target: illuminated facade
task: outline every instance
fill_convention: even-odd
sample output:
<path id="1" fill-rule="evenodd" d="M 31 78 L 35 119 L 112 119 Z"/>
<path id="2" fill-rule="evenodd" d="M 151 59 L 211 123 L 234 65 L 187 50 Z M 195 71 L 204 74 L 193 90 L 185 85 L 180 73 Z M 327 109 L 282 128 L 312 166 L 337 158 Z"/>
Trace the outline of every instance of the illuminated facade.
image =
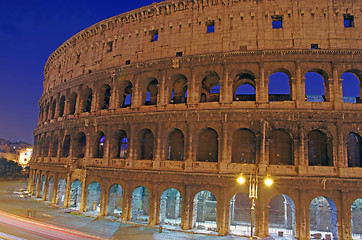
<path id="1" fill-rule="evenodd" d="M 35 131 L 34 154 L 31 163 L 29 189 L 32 194 L 57 205 L 126 221 L 208 233 L 248 235 L 250 224 L 250 202 L 248 198 L 248 184 L 238 184 L 236 179 L 241 172 L 246 176 L 257 171 L 260 180 L 270 173 L 275 183 L 268 188 L 259 182 L 259 190 L 255 211 L 255 234 L 260 237 L 282 235 L 294 236 L 299 239 L 309 239 L 312 233 L 340 239 L 351 239 L 361 233 L 362 163 L 362 111 L 361 96 L 362 62 L 361 1 L 293 1 L 190 1 L 164 1 L 104 20 L 78 33 L 59 47 L 49 58 L 45 67 L 44 93 L 40 100 L 40 112 L 38 125 Z M 349 94 L 348 89 L 356 91 Z"/>

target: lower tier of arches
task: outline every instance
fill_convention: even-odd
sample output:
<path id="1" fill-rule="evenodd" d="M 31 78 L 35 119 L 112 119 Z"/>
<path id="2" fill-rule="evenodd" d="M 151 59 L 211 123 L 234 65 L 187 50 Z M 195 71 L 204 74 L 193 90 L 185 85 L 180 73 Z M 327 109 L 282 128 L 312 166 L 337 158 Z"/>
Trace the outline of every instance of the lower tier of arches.
<path id="1" fill-rule="evenodd" d="M 115 220 L 151 225 L 158 225 L 168 229 L 189 230 L 196 232 L 224 235 L 230 234 L 248 236 L 251 230 L 251 202 L 249 198 L 249 184 L 239 184 L 236 179 L 239 175 L 212 173 L 194 173 L 140 170 L 133 169 L 123 170 L 91 168 L 81 169 L 73 169 L 62 166 L 41 164 L 31 166 L 28 189 L 31 195 L 58 206 L 89 214 Z M 266 173 L 261 172 L 259 176 L 258 195 L 255 206 L 255 221 L 253 231 L 256 236 L 263 237 L 269 236 L 274 237 L 283 236 L 289 239 L 311 239 L 320 237 L 327 239 L 362 239 L 362 192 L 359 187 L 362 180 L 337 178 L 272 176 L 275 183 L 269 187 L 265 186 L 262 180 Z"/>

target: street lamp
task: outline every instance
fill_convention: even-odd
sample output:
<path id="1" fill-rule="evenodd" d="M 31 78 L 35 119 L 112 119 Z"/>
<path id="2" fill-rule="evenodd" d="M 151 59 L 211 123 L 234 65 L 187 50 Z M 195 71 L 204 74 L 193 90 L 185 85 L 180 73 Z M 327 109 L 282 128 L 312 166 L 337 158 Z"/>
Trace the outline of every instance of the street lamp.
<path id="1" fill-rule="evenodd" d="M 254 217 L 255 215 L 255 200 L 257 199 L 258 195 L 258 178 L 259 170 L 260 166 L 265 166 L 268 172 L 269 166 L 265 164 L 258 164 L 255 170 L 255 172 L 253 172 L 251 166 L 250 168 L 249 189 L 249 199 L 251 199 L 251 227 L 250 240 L 254 239 L 253 238 Z M 269 187 L 273 184 L 273 180 L 268 173 L 266 177 L 264 180 L 264 184 Z M 246 178 L 244 177 L 242 173 L 241 173 L 237 179 L 238 184 L 243 184 L 246 182 Z M 244 163 L 242 166 L 243 167 Z"/>

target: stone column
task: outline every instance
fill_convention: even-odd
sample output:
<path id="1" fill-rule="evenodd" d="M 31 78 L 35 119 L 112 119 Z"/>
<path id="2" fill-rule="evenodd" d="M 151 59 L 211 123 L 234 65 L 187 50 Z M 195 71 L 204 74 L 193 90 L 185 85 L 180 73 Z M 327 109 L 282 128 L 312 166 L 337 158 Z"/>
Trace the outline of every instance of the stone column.
<path id="1" fill-rule="evenodd" d="M 122 221 L 129 221 L 131 218 L 131 205 L 132 197 L 131 186 L 131 182 L 129 181 L 127 181 L 125 185 L 125 188 L 123 194 L 123 198 L 122 215 Z"/>
<path id="2" fill-rule="evenodd" d="M 115 81 L 114 73 L 112 76 L 111 91 L 110 104 L 109 109 L 116 109 L 118 108 L 120 104 L 119 103 L 119 98 L 117 92 L 116 79 Z"/>
<path id="3" fill-rule="evenodd" d="M 87 207 L 87 189 L 86 182 L 87 184 L 86 177 L 87 176 L 83 176 L 82 180 L 81 178 L 82 186 L 81 199 L 80 208 L 80 212 L 85 212 Z"/>
<path id="4" fill-rule="evenodd" d="M 107 182 L 108 179 L 104 178 L 102 184 L 101 189 L 102 189 L 101 193 L 100 206 L 100 211 L 99 216 L 106 216 L 107 214 L 107 207 L 108 203 L 107 198 L 108 193 L 107 189 L 109 189 Z"/>
<path id="5" fill-rule="evenodd" d="M 155 151 L 154 153 L 153 168 L 157 169 L 160 168 L 161 160 L 161 154 L 162 138 L 161 140 L 162 134 L 162 129 L 163 127 L 161 123 L 158 123 L 156 126 L 156 130 L 155 139 L 156 147 L 154 147 Z"/>
<path id="6" fill-rule="evenodd" d="M 192 123 L 188 122 L 187 123 L 187 135 L 186 139 L 189 141 L 186 144 L 186 149 L 185 147 L 186 152 L 185 169 L 185 170 L 190 171 L 192 170 L 192 166 L 195 159 L 193 155 L 193 147 L 194 149 L 193 140 L 193 127 Z"/>
<path id="7" fill-rule="evenodd" d="M 166 77 L 166 73 L 164 70 L 161 75 L 161 82 L 159 90 L 158 88 L 159 92 L 157 98 L 158 98 L 157 101 L 157 105 L 161 106 L 162 105 L 166 105 L 167 103 L 166 97 L 167 95 L 165 92 Z"/>
<path id="8" fill-rule="evenodd" d="M 297 235 L 296 237 L 300 240 L 305 240 L 309 239 L 309 230 L 310 232 L 309 223 L 309 205 L 306 200 L 307 194 L 304 189 L 299 189 L 298 192 L 298 198 L 299 206 L 296 206 L 296 218 L 297 216 L 296 223 L 296 229 Z"/>
<path id="9" fill-rule="evenodd" d="M 298 61 L 296 61 L 296 76 L 295 78 L 296 92 L 293 92 L 293 95 L 296 94 L 296 108 L 302 108 L 304 104 L 305 100 L 305 80 L 302 76 L 301 71 L 301 63 Z"/>
<path id="10" fill-rule="evenodd" d="M 264 67 L 264 63 L 262 61 L 259 65 L 259 79 L 255 79 L 257 85 L 259 80 L 259 87 L 256 86 L 256 102 L 259 103 L 267 103 L 268 101 L 268 88 L 267 84 L 265 87 L 266 80 L 265 79 Z"/>
<path id="11" fill-rule="evenodd" d="M 181 227 L 183 230 L 187 230 L 192 229 L 192 212 L 193 200 L 191 196 L 191 188 L 189 185 L 185 185 L 185 195 L 183 199 L 182 200 L 182 204 L 181 223 Z"/>
<path id="12" fill-rule="evenodd" d="M 134 165 L 134 161 L 137 156 L 136 155 L 136 141 L 137 135 L 136 137 L 136 132 L 134 124 L 130 125 L 129 126 L 129 131 L 128 142 L 129 146 L 128 147 L 129 153 L 127 159 L 127 165 L 128 167 L 132 167 Z"/>
<path id="13" fill-rule="evenodd" d="M 341 192 L 341 196 L 340 213 L 338 219 L 338 223 L 342 223 L 338 225 L 338 227 L 339 239 L 352 240 L 351 218 L 351 207 L 345 203 L 348 203 L 348 195 L 351 194 L 347 191 L 342 190 Z"/>
<path id="14" fill-rule="evenodd" d="M 64 208 L 68 208 L 70 203 L 69 204 L 70 200 L 71 186 L 71 173 L 68 172 L 67 174 L 66 183 L 66 188 L 64 202 Z"/>
<path id="15" fill-rule="evenodd" d="M 188 86 L 188 96 L 187 103 L 190 105 L 197 104 L 198 102 L 199 96 L 199 90 L 197 86 L 198 86 L 196 76 L 195 70 L 193 68 L 191 76 L 191 81 L 189 81 Z"/>
<path id="16" fill-rule="evenodd" d="M 99 110 L 100 110 L 100 99 L 98 87 L 97 88 L 96 84 L 93 84 L 92 87 L 92 97 L 91 108 L 91 112 L 93 112 Z"/>
<path id="17" fill-rule="evenodd" d="M 132 95 L 132 104 L 131 104 L 133 108 L 136 108 L 141 106 L 142 105 L 141 100 L 142 102 L 142 87 L 140 88 L 139 84 L 139 80 L 140 76 L 137 75 L 135 80 L 135 84 L 133 88 Z"/>
<path id="18" fill-rule="evenodd" d="M 81 97 L 82 93 L 82 89 L 83 88 L 79 87 L 77 92 L 76 103 L 75 110 L 75 114 L 78 114 L 82 112 L 84 110 L 80 108 L 83 106 L 82 105 L 81 101 L 82 99 Z"/>
<path id="19" fill-rule="evenodd" d="M 266 143 L 266 132 L 267 122 L 263 120 L 260 122 L 261 126 L 261 143 L 260 160 L 259 164 L 267 164 L 269 163 L 267 154 Z"/>
<path id="20" fill-rule="evenodd" d="M 158 206 L 159 201 L 158 192 L 158 185 L 155 183 L 153 183 L 152 189 L 153 187 L 153 192 L 150 199 L 149 219 L 149 224 L 152 225 L 157 225 L 159 222 L 159 210 Z"/>
<path id="21" fill-rule="evenodd" d="M 42 201 L 46 201 L 48 200 L 47 197 L 49 196 L 47 196 L 49 184 L 49 172 L 46 172 L 45 174 L 44 187 L 43 192 Z"/>
<path id="22" fill-rule="evenodd" d="M 334 108 L 337 109 L 341 109 L 342 107 L 343 99 L 342 80 L 343 79 L 340 79 L 338 75 L 337 64 L 333 62 L 332 67 L 333 75 L 333 79 L 330 80 L 330 83 L 333 82 L 332 88 L 330 85 L 330 93 L 331 97 L 330 101 L 332 102 L 333 101 Z"/>
<path id="23" fill-rule="evenodd" d="M 348 162 L 346 157 L 345 156 L 344 152 L 346 145 L 347 145 L 343 135 L 343 129 L 342 122 L 338 122 L 337 124 L 336 122 L 337 136 L 337 163 L 333 165 L 337 166 L 335 167 L 343 168 L 347 168 L 348 166 Z M 333 148 L 335 147 L 334 145 Z"/>
<path id="24" fill-rule="evenodd" d="M 36 191 L 35 198 L 38 198 L 40 195 L 41 185 L 42 171 L 39 171 L 39 176 L 36 183 Z"/>
<path id="25" fill-rule="evenodd" d="M 227 170 L 228 163 L 232 162 L 231 161 L 231 157 L 228 154 L 228 136 L 227 131 L 228 133 L 227 119 L 227 115 L 225 112 L 225 118 L 223 122 L 222 120 L 222 130 L 221 147 L 219 148 L 221 153 L 220 167 L 220 171 Z"/>
<path id="26" fill-rule="evenodd" d="M 269 217 L 268 202 L 266 202 L 265 197 L 265 189 L 259 183 L 259 196 L 257 200 L 256 198 L 255 205 L 255 225 L 254 223 L 255 231 L 255 235 L 259 237 L 264 238 L 268 236 L 269 234 L 269 227 L 268 229 L 269 223 Z"/>
<path id="27" fill-rule="evenodd" d="M 59 174 L 57 173 L 55 173 L 54 179 L 53 190 L 51 195 L 52 201 L 51 199 L 51 204 L 57 204 L 57 199 L 56 201 L 57 195 L 57 190 L 59 179 Z"/>
<path id="28" fill-rule="evenodd" d="M 219 234 L 219 235 L 223 236 L 228 234 L 229 232 L 229 203 L 227 200 L 226 187 L 221 187 L 220 190 L 221 195 L 219 197 L 217 203 L 217 230 Z"/>

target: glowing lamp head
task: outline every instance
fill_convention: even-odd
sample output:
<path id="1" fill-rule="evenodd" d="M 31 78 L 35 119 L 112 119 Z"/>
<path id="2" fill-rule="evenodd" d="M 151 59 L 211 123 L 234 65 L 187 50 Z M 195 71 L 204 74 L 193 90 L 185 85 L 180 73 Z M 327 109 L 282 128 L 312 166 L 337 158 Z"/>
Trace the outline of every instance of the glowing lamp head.
<path id="1" fill-rule="evenodd" d="M 244 175 L 240 175 L 237 180 L 239 184 L 241 184 L 245 183 L 246 180 L 245 179 L 243 176 Z"/>
<path id="2" fill-rule="evenodd" d="M 267 184 L 268 188 L 269 186 L 273 185 L 273 180 L 268 176 L 265 180 L 264 182 L 266 186 Z"/>

